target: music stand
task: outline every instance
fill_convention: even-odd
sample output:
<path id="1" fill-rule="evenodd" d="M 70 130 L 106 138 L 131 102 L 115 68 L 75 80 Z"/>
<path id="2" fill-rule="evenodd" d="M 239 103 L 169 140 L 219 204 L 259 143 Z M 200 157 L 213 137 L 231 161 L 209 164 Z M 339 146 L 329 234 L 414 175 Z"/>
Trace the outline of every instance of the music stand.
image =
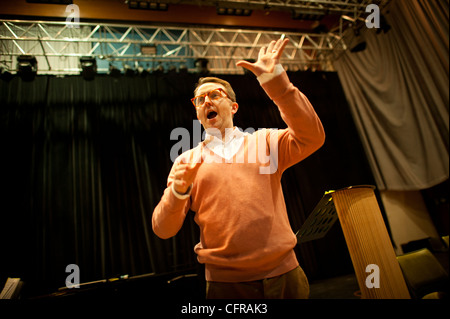
<path id="1" fill-rule="evenodd" d="M 324 237 L 331 228 L 338 218 L 338 217 L 331 194 L 335 191 L 327 191 L 303 224 L 296 234 L 298 244 L 307 242 L 313 240 L 319 239 Z"/>
<path id="2" fill-rule="evenodd" d="M 296 235 L 298 244 L 324 237 L 336 220 L 339 219 L 361 292 L 361 299 L 410 299 L 410 295 L 393 247 L 374 192 L 375 187 L 370 185 L 360 185 L 344 188 L 339 190 L 326 192 L 322 198 Z"/>

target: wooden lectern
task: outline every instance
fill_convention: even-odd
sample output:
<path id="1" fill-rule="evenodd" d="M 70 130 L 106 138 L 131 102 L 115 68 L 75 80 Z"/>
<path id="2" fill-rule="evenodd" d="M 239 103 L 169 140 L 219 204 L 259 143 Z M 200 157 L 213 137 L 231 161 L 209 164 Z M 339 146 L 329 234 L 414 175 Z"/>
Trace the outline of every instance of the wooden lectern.
<path id="1" fill-rule="evenodd" d="M 335 220 L 339 219 L 352 261 L 363 299 L 409 299 L 410 295 L 383 219 L 374 192 L 374 186 L 354 186 L 339 190 L 327 192 L 311 214 L 297 234 L 298 243 L 323 237 L 333 224 Z M 377 282 L 379 286 L 375 284 L 373 278 L 379 275 Z"/>

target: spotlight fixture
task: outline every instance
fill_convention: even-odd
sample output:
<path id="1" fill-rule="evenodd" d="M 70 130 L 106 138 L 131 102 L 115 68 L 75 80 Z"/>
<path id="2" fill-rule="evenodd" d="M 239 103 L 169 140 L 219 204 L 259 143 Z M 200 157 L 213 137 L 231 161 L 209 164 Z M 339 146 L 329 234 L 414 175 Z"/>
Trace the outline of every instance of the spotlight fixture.
<path id="1" fill-rule="evenodd" d="M 167 3 L 163 3 L 147 1 L 127 1 L 130 10 L 131 9 L 139 9 L 148 10 L 163 11 L 167 11 L 168 9 L 168 5 Z"/>
<path id="2" fill-rule="evenodd" d="M 380 15 L 380 28 L 378 28 L 376 33 L 378 34 L 382 32 L 385 33 L 387 33 L 391 28 L 391 27 L 388 23 L 384 15 Z"/>
<path id="3" fill-rule="evenodd" d="M 350 52 L 355 53 L 364 51 L 366 49 L 367 43 L 364 41 L 358 41 L 357 44 L 350 49 Z"/>
<path id="4" fill-rule="evenodd" d="M 363 37 L 360 34 L 360 30 L 358 29 L 354 29 L 355 39 L 356 37 L 356 43 L 355 45 L 351 47 L 350 52 L 355 53 L 364 51 L 366 48 L 367 44 Z"/>
<path id="5" fill-rule="evenodd" d="M 209 60 L 204 58 L 199 58 L 195 60 L 195 65 L 197 73 L 202 74 L 207 74 L 209 73 L 208 66 Z"/>
<path id="6" fill-rule="evenodd" d="M 114 77 L 119 77 L 121 74 L 120 70 L 118 69 L 110 63 L 109 68 L 109 75 L 110 75 Z"/>
<path id="7" fill-rule="evenodd" d="M 31 81 L 35 78 L 37 71 L 37 61 L 35 57 L 31 55 L 21 55 L 17 57 L 17 74 L 25 81 Z"/>
<path id="8" fill-rule="evenodd" d="M 179 66 L 179 73 L 182 74 L 187 74 L 188 72 L 188 68 L 186 64 L 182 63 Z"/>
<path id="9" fill-rule="evenodd" d="M 297 20 L 301 20 L 316 21 L 320 20 L 325 17 L 325 12 L 321 11 L 307 10 L 294 10 L 292 13 L 292 19 Z"/>
<path id="10" fill-rule="evenodd" d="M 96 59 L 93 57 L 81 57 L 80 60 L 81 69 L 82 69 L 81 74 L 85 80 L 93 80 L 97 72 L 97 68 Z"/>
<path id="11" fill-rule="evenodd" d="M 125 76 L 131 77 L 135 75 L 136 75 L 136 71 L 134 70 L 133 69 L 130 65 L 126 64 L 125 63 L 123 67 Z"/>
<path id="12" fill-rule="evenodd" d="M 150 69 L 148 68 L 146 69 L 142 66 L 138 66 L 137 70 L 137 74 L 141 76 L 141 77 L 145 77 L 150 74 Z"/>
<path id="13" fill-rule="evenodd" d="M 170 65 L 167 72 L 169 74 L 173 74 L 177 73 L 177 67 L 174 65 Z"/>
<path id="14" fill-rule="evenodd" d="M 152 73 L 155 74 L 161 74 L 165 73 L 165 71 L 164 67 L 160 62 L 157 67 L 154 69 Z"/>
<path id="15" fill-rule="evenodd" d="M 3 67 L 0 67 L 0 79 L 4 80 L 5 81 L 10 81 L 13 77 L 13 76 L 8 70 Z"/>
<path id="16" fill-rule="evenodd" d="M 319 34 L 325 34 L 329 32 L 329 30 L 327 26 L 323 24 L 319 24 L 319 23 L 313 28 L 313 32 Z"/>
<path id="17" fill-rule="evenodd" d="M 244 8 L 233 8 L 217 7 L 216 11 L 218 15 L 223 15 L 242 16 L 249 16 L 252 14 L 252 10 Z"/>

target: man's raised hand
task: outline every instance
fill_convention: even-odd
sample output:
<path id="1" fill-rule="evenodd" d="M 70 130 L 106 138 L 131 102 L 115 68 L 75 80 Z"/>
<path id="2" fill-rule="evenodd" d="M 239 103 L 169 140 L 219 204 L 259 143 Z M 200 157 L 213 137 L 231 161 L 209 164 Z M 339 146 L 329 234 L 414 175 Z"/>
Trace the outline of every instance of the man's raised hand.
<path id="1" fill-rule="evenodd" d="M 276 41 L 271 41 L 267 48 L 263 47 L 260 50 L 257 61 L 253 63 L 246 61 L 242 60 L 237 62 L 235 66 L 240 66 L 246 68 L 257 76 L 259 76 L 264 73 L 272 73 L 276 64 L 278 64 L 284 50 L 284 49 L 289 41 L 289 39 L 280 39 Z"/>

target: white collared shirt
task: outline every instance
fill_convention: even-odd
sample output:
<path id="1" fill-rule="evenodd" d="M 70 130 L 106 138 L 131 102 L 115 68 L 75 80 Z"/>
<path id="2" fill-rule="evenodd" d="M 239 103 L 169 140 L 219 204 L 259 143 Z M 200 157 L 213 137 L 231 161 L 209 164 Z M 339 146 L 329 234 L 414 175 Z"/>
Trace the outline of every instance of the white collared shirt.
<path id="1" fill-rule="evenodd" d="M 225 134 L 225 138 L 224 142 L 221 138 L 211 134 L 206 129 L 205 140 L 212 140 L 206 144 L 206 147 L 213 151 L 217 155 L 227 160 L 227 161 L 233 158 L 233 156 L 237 153 L 241 146 L 244 141 L 245 134 L 237 128 L 234 126 L 233 130 L 227 129 Z"/>

